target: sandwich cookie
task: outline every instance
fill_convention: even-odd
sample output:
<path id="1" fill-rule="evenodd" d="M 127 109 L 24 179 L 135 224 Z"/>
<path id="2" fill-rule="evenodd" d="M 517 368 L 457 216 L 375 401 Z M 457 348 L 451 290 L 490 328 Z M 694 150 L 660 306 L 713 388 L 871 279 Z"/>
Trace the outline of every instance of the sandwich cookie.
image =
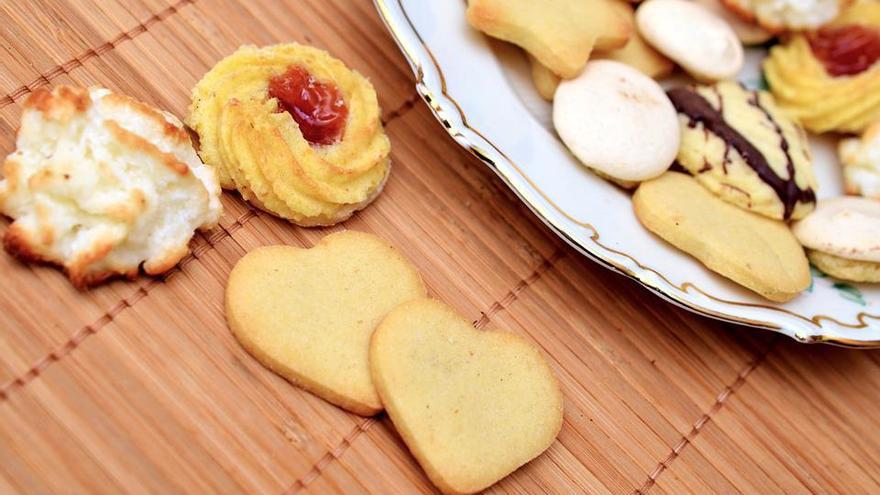
<path id="1" fill-rule="evenodd" d="M 880 202 L 870 199 L 854 197 L 839 197 L 821 201 L 813 213 L 793 225 L 793 231 L 800 243 L 806 248 L 809 259 L 818 268 L 829 275 L 844 280 L 859 282 L 880 282 Z"/>
<path id="2" fill-rule="evenodd" d="M 681 66 L 696 79 L 712 81 L 733 78 L 743 66 L 744 56 L 742 44 L 737 35 L 726 21 L 702 5 L 688 0 L 647 0 L 639 6 L 636 12 L 636 24 L 641 35 L 655 48 Z"/>
<path id="3" fill-rule="evenodd" d="M 576 78 L 561 82 L 556 92 L 553 107 L 553 121 L 560 138 L 583 164 L 600 174 L 617 181 L 631 182 L 647 180 L 663 173 L 672 164 L 679 147 L 680 135 L 677 116 L 674 108 L 658 83 L 630 66 L 615 61 L 599 60 L 588 63 L 583 73 Z"/>

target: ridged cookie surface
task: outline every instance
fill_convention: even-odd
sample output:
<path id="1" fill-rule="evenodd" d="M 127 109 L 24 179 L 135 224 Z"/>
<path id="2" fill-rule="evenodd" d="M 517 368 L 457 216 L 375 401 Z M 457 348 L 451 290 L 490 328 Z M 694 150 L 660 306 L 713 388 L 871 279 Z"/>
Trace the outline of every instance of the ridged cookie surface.
<path id="1" fill-rule="evenodd" d="M 773 94 L 781 108 L 812 132 L 861 132 L 876 120 L 880 120 L 880 62 L 876 61 L 864 70 L 855 73 L 837 75 L 830 73 L 812 49 L 808 34 L 796 34 L 783 43 L 773 46 L 763 64 L 764 73 Z M 880 28 L 880 2 L 866 1 L 857 3 L 849 7 L 825 29 L 835 30 L 852 26 L 867 26 L 867 33 Z M 840 44 L 830 43 L 830 53 L 839 52 L 852 63 L 867 54 L 845 53 L 854 48 L 858 50 L 871 41 L 863 39 L 859 40 L 850 33 L 843 32 Z"/>
<path id="2" fill-rule="evenodd" d="M 376 92 L 368 80 L 322 50 L 293 43 L 264 47 L 244 46 L 219 62 L 202 78 L 193 90 L 191 107 L 187 122 L 200 135 L 200 153 L 205 162 L 218 170 L 223 188 L 238 189 L 244 198 L 265 210 L 303 226 L 330 225 L 343 221 L 353 213 L 369 204 L 381 192 L 390 171 L 390 143 L 382 127 Z M 348 111 L 341 139 L 331 144 L 315 145 L 306 140 L 290 113 L 279 110 L 279 101 L 268 94 L 270 80 L 292 68 L 304 69 L 314 80 L 338 87 Z"/>
<path id="3" fill-rule="evenodd" d="M 147 274 L 159 274 L 171 268 L 189 252 L 188 244 L 195 230 L 209 228 L 216 224 L 222 210 L 219 198 L 220 190 L 214 170 L 201 163 L 183 126 L 176 117 L 130 98 L 102 88 L 87 89 L 59 86 L 51 90 L 42 88 L 35 91 L 25 100 L 15 151 L 7 157 L 3 165 L 4 180 L 0 181 L 0 212 L 14 219 L 3 237 L 6 250 L 24 260 L 47 262 L 63 267 L 75 286 L 82 288 L 116 275 L 135 276 L 141 265 Z"/>
<path id="4" fill-rule="evenodd" d="M 808 263 L 801 245 L 785 223 L 740 209 L 714 196 L 689 175 L 675 172 L 668 172 L 658 178 L 641 184 L 633 197 L 636 216 L 645 227 L 676 247 L 698 259 L 708 268 L 772 301 L 783 302 L 790 300 L 808 287 L 811 279 Z"/>
<path id="5" fill-rule="evenodd" d="M 815 208 L 817 182 L 813 172 L 808 142 L 804 131 L 778 109 L 769 93 L 749 90 L 734 82 L 723 82 L 710 86 L 683 87 L 672 89 L 668 93 L 680 116 L 682 137 L 677 161 L 711 191 L 725 200 L 742 208 L 776 219 L 800 219 Z"/>

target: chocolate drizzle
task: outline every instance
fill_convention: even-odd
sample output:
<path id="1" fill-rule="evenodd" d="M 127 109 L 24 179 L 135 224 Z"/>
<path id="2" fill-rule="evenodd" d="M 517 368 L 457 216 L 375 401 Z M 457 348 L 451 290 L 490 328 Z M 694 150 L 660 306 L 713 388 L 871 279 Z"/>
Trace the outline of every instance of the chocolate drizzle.
<path id="1" fill-rule="evenodd" d="M 795 167 L 790 155 L 789 144 L 777 122 L 757 100 L 757 96 L 753 96 L 748 103 L 761 110 L 774 127 L 781 140 L 781 147 L 787 159 L 787 169 L 790 179 L 786 180 L 778 176 L 770 166 L 765 156 L 746 138 L 724 120 L 723 114 L 714 108 L 704 97 L 687 88 L 674 88 L 667 93 L 677 111 L 689 118 L 689 127 L 694 128 L 698 123 L 725 142 L 725 161 L 730 148 L 735 149 L 749 167 L 755 171 L 761 180 L 773 189 L 783 204 L 785 220 L 790 218 L 797 203 L 811 203 L 816 201 L 815 193 L 811 188 L 801 189 L 795 181 Z"/>

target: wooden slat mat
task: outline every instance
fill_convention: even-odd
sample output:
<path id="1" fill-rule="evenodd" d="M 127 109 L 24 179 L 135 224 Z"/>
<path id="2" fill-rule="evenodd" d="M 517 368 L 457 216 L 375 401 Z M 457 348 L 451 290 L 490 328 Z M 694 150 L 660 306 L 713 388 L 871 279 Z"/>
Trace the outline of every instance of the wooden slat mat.
<path id="1" fill-rule="evenodd" d="M 374 81 L 392 144 L 394 171 L 385 192 L 375 204 L 335 229 L 299 229 L 248 207 L 234 194 L 224 193 L 225 212 L 220 227 L 193 240 L 193 254 L 166 277 L 114 283 L 77 293 L 55 269 L 22 265 L 0 254 L 0 493 L 432 493 L 432 489 L 383 414 L 370 420 L 350 415 L 289 385 L 253 361 L 230 336 L 222 314 L 222 293 L 229 270 L 243 254 L 257 246 L 282 243 L 310 247 L 331 230 L 352 229 L 372 232 L 392 242 L 419 266 L 432 293 L 471 318 L 479 328 L 498 326 L 525 336 L 544 349 L 563 385 L 566 403 L 565 428 L 547 453 L 490 490 L 494 492 L 683 493 L 880 493 L 880 359 L 876 353 L 800 345 L 764 332 L 717 323 L 671 307 L 637 285 L 582 258 L 537 221 L 491 172 L 451 141 L 416 96 L 410 72 L 368 1 L 284 0 L 11 0 L 0 3 L 0 152 L 12 150 L 22 99 L 36 87 L 62 83 L 106 85 L 184 115 L 192 85 L 213 63 L 243 43 L 265 44 L 294 40 L 326 48 Z"/>

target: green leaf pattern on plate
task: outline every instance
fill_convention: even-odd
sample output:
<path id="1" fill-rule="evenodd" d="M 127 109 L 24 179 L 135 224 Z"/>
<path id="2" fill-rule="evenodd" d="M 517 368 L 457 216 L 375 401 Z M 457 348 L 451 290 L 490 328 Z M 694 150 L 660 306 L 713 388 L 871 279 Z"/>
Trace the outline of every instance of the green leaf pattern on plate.
<path id="1" fill-rule="evenodd" d="M 867 304 L 861 291 L 856 286 L 841 282 L 832 282 L 830 286 L 845 300 L 852 302 L 861 306 L 866 306 Z M 814 266 L 810 264 L 810 271 L 812 276 L 810 285 L 805 291 L 812 293 L 817 279 L 827 279 L 829 276 Z"/>
<path id="2" fill-rule="evenodd" d="M 845 299 L 865 307 L 866 303 L 860 290 L 853 286 L 845 283 L 834 283 L 832 287 L 837 290 L 839 295 Z"/>

